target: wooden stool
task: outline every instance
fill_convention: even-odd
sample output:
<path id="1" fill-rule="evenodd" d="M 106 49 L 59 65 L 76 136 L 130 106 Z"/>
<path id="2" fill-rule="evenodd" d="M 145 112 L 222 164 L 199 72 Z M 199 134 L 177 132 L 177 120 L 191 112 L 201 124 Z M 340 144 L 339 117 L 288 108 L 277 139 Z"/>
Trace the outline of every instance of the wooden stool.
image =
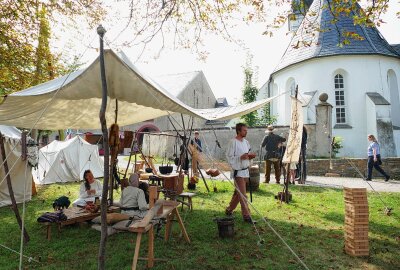
<path id="1" fill-rule="evenodd" d="M 139 259 L 147 261 L 147 268 L 151 268 L 154 266 L 154 262 L 161 259 L 154 258 L 154 227 L 151 221 L 155 215 L 159 218 L 166 218 L 165 237 L 165 241 L 167 242 L 170 236 L 173 218 L 176 217 L 180 227 L 183 235 L 187 243 L 190 243 L 190 240 L 183 222 L 182 218 L 180 217 L 178 209 L 179 203 L 175 201 L 167 201 L 159 200 L 155 206 L 151 208 L 143 219 L 133 224 L 129 227 L 129 231 L 137 233 L 136 243 L 134 255 L 132 265 L 132 270 L 137 270 L 137 263 Z M 139 255 L 140 248 L 142 235 L 148 232 L 148 254 L 146 258 L 140 258 Z M 152 204 L 152 199 L 150 199 L 150 204 Z M 155 188 L 155 192 L 157 187 L 151 187 Z M 154 196 L 150 196 L 151 198 Z M 157 212 L 162 211 L 159 213 Z"/>
<path id="2" fill-rule="evenodd" d="M 188 206 L 190 211 L 193 211 L 192 197 L 196 196 L 197 194 L 195 193 L 186 192 L 179 194 L 179 197 L 183 198 L 182 199 L 182 201 L 178 200 L 182 203 L 182 208 L 181 208 L 183 211 L 183 206 L 186 205 Z M 185 198 L 189 199 L 187 200 L 189 201 L 185 202 Z"/>

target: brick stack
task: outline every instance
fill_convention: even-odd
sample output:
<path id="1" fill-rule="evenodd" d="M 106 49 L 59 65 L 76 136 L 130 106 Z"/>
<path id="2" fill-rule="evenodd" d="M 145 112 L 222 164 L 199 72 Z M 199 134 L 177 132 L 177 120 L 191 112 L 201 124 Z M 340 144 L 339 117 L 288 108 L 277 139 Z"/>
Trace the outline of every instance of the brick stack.
<path id="1" fill-rule="evenodd" d="M 367 192 L 365 188 L 344 188 L 345 210 L 345 250 L 347 254 L 354 256 L 369 256 L 368 230 L 369 212 L 368 207 Z"/>

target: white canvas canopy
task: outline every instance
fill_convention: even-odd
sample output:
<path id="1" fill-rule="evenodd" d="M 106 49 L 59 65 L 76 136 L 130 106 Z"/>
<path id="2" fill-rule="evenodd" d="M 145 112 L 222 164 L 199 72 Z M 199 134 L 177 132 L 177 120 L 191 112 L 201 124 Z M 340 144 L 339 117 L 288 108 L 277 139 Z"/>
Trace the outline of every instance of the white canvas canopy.
<path id="1" fill-rule="evenodd" d="M 43 184 L 47 184 L 59 182 L 69 182 L 82 180 L 84 171 L 90 169 L 95 177 L 103 177 L 103 160 L 99 157 L 98 150 L 98 146 L 90 144 L 78 136 L 66 141 L 55 141 L 44 147 L 39 150 L 39 162 L 38 169 L 34 170 L 34 178 L 36 183 Z"/>
<path id="2" fill-rule="evenodd" d="M 15 198 L 17 203 L 22 203 L 24 200 L 24 190 L 25 192 L 25 201 L 30 201 L 32 194 L 32 180 L 31 167 L 27 165 L 27 161 L 23 161 L 19 159 L 11 171 L 10 176 Z M 21 155 L 21 131 L 14 127 L 0 125 L 0 131 L 4 138 L 5 153 L 8 158 L 7 159 L 9 170 Z M 4 179 L 5 175 L 4 167 L 1 165 L 0 172 L 0 181 L 2 181 L 0 184 L 0 207 L 8 205 L 11 205 L 11 201 L 7 184 L 6 179 Z M 4 161 L 0 156 L 0 165 Z"/>
<path id="3" fill-rule="evenodd" d="M 100 129 L 99 113 L 101 102 L 102 90 L 101 85 L 99 57 L 91 65 L 86 68 L 42 84 L 17 92 L 5 97 L 0 107 L 0 124 L 29 128 L 38 120 L 35 128 L 55 130 L 68 128 L 81 129 Z M 123 53 L 117 54 L 111 50 L 105 50 L 105 65 L 108 93 L 108 97 L 106 117 L 108 123 L 113 123 L 115 116 L 116 105 L 118 102 L 118 125 L 124 126 L 167 115 L 174 112 L 190 115 L 209 120 L 220 120 L 231 119 L 261 108 L 274 98 L 265 99 L 251 103 L 230 107 L 214 109 L 194 109 L 184 104 L 155 82 L 140 72 Z"/>

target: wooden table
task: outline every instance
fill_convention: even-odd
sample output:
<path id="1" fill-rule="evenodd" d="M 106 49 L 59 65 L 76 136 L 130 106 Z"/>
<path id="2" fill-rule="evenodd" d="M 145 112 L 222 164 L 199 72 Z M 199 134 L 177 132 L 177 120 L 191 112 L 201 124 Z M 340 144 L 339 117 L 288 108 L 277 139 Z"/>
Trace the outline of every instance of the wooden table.
<path id="1" fill-rule="evenodd" d="M 136 243 L 134 255 L 132 265 L 132 269 L 135 270 L 137 269 L 137 263 L 138 259 L 147 260 L 147 267 L 150 268 L 154 266 L 155 259 L 154 256 L 154 227 L 153 223 L 150 223 L 144 227 L 134 228 L 130 227 L 129 231 L 137 233 Z M 163 199 L 162 204 L 163 202 L 162 212 L 157 214 L 154 218 L 158 219 L 161 218 L 166 218 L 165 241 L 168 241 L 170 236 L 172 224 L 174 217 L 176 217 L 184 237 L 187 242 L 190 243 L 190 240 L 185 227 L 182 219 L 177 208 L 180 203 L 175 201 L 164 201 Z M 142 234 L 148 232 L 148 254 L 147 258 L 139 258 L 139 254 L 141 242 Z"/>
<path id="2" fill-rule="evenodd" d="M 100 216 L 101 212 L 99 211 L 95 213 L 91 213 L 86 211 L 82 208 L 76 207 L 72 207 L 63 210 L 63 213 L 67 216 L 67 220 L 63 221 L 55 222 L 46 222 L 42 224 L 46 226 L 46 238 L 51 241 L 51 230 L 52 224 L 56 224 L 58 228 L 58 232 L 61 232 L 61 228 L 68 225 L 80 223 L 88 221 Z M 115 212 L 119 211 L 119 207 L 113 206 L 108 207 L 108 212 Z"/>

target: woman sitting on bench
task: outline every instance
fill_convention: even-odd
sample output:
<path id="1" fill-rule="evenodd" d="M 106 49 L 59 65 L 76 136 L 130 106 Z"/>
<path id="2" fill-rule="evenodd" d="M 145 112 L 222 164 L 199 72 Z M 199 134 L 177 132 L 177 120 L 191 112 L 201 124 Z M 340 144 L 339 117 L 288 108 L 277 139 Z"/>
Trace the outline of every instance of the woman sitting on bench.
<path id="1" fill-rule="evenodd" d="M 94 178 L 93 174 L 90 170 L 86 170 L 83 175 L 84 180 L 84 184 L 83 182 L 80 187 L 79 198 L 73 202 L 73 206 L 85 206 L 88 201 L 94 202 L 95 201 L 95 197 L 99 197 L 101 200 L 102 189 L 102 185 L 100 181 Z"/>

